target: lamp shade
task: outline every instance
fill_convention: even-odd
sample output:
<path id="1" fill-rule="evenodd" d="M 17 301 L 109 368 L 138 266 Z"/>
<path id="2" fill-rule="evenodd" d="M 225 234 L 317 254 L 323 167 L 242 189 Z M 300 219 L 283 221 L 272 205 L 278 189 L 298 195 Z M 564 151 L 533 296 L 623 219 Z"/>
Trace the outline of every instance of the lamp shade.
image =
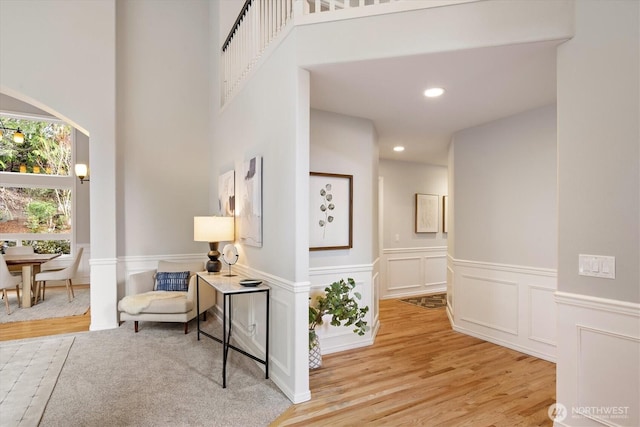
<path id="1" fill-rule="evenodd" d="M 201 217 L 194 217 L 194 241 L 213 242 L 228 241 L 232 241 L 235 239 L 234 226 L 234 217 L 203 216 Z"/>
<path id="2" fill-rule="evenodd" d="M 76 164 L 75 167 L 75 172 L 77 176 L 83 178 L 87 176 L 88 170 L 87 165 L 85 164 Z"/>

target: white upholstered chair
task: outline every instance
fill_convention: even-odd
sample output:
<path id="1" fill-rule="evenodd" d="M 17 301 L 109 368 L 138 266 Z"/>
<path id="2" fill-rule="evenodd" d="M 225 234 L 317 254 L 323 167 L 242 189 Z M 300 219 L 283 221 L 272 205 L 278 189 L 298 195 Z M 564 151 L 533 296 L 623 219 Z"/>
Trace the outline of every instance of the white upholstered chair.
<path id="1" fill-rule="evenodd" d="M 83 248 L 79 248 L 75 256 L 71 265 L 65 268 L 58 270 L 48 270 L 36 274 L 34 279 L 36 286 L 35 292 L 36 304 L 41 293 L 42 300 L 44 301 L 46 281 L 65 281 L 68 295 L 68 301 L 70 302 L 73 300 L 74 296 L 72 284 L 72 278 L 75 278 L 83 252 Z"/>
<path id="2" fill-rule="evenodd" d="M 120 321 L 134 321 L 134 332 L 138 332 L 139 321 L 164 322 L 174 322 L 184 323 L 184 332 L 188 334 L 188 322 L 195 318 L 198 313 L 206 315 L 206 311 L 215 305 L 216 297 L 216 292 L 210 285 L 200 285 L 200 310 L 197 314 L 196 288 L 196 278 L 195 273 L 204 271 L 204 262 L 179 262 L 159 261 L 157 270 L 150 270 L 130 275 L 126 284 L 126 296 L 121 299 L 118 304 L 118 310 L 120 314 Z M 156 289 L 156 280 L 160 273 L 184 273 L 189 272 L 186 276 L 187 284 L 187 291 L 160 291 Z"/>
<path id="3" fill-rule="evenodd" d="M 5 254 L 10 255 L 16 255 L 33 254 L 34 250 L 33 246 L 11 246 L 5 248 Z"/>
<path id="4" fill-rule="evenodd" d="M 22 276 L 15 276 L 11 274 L 9 270 L 5 260 L 3 256 L 0 256 L 1 259 L 0 264 L 0 287 L 2 291 L 2 298 L 4 299 L 6 308 L 7 314 L 11 314 L 8 298 L 7 291 L 8 288 L 12 288 L 15 286 L 17 294 L 18 306 L 20 305 L 20 284 L 22 281 Z"/>

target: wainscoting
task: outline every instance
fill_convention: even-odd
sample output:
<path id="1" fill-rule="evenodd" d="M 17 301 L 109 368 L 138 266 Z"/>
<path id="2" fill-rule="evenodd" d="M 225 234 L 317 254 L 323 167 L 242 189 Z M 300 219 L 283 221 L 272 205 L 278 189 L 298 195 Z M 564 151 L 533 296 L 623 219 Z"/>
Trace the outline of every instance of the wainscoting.
<path id="1" fill-rule="evenodd" d="M 640 416 L 638 404 L 640 400 L 640 392 L 638 380 L 640 376 L 640 304 L 598 298 L 561 292 L 556 292 L 555 299 L 558 309 L 558 330 L 563 339 L 558 345 L 557 384 L 557 402 L 567 409 L 567 417 L 561 421 L 556 421 L 556 425 L 567 426 L 640 426 Z"/>
<path id="2" fill-rule="evenodd" d="M 429 293 L 445 292 L 447 284 L 447 247 L 420 247 L 418 248 L 402 248 L 384 249 L 381 264 L 382 285 L 380 297 L 384 299 L 405 297 Z"/>
<path id="3" fill-rule="evenodd" d="M 316 329 L 319 338 L 322 355 L 365 346 L 373 344 L 379 325 L 378 310 L 378 301 L 379 275 L 377 269 L 378 261 L 376 260 L 373 264 L 323 267 L 315 268 L 310 268 L 309 275 L 311 284 L 310 297 L 323 292 L 324 288 L 331 283 L 342 279 L 353 278 L 356 284 L 355 290 L 361 294 L 362 298 L 359 302 L 359 306 L 369 306 L 369 312 L 366 318 L 370 329 L 363 337 L 353 333 L 352 328 L 340 327 L 335 327 L 326 322 Z"/>
<path id="4" fill-rule="evenodd" d="M 455 330 L 550 361 L 556 361 L 556 322 L 557 314 L 554 296 L 557 281 L 555 270 L 450 259 L 447 274 L 450 281 L 448 288 L 449 315 Z"/>

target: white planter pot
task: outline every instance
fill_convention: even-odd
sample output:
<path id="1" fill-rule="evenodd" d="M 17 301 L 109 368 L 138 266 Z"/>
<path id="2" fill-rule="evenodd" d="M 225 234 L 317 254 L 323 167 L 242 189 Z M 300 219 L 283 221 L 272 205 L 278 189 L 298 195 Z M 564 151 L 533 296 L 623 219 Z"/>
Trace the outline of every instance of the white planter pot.
<path id="1" fill-rule="evenodd" d="M 309 369 L 316 369 L 322 367 L 322 356 L 319 341 L 316 337 L 311 343 L 309 353 Z"/>

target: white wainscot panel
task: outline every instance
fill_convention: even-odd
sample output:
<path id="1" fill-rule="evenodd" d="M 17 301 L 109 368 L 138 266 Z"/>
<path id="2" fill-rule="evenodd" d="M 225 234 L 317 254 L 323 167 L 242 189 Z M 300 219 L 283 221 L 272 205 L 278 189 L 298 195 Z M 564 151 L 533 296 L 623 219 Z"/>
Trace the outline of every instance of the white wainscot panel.
<path id="1" fill-rule="evenodd" d="M 627 336 L 588 327 L 578 326 L 578 353 L 579 357 L 578 370 L 578 410 L 582 410 L 584 416 L 607 425 L 633 425 L 637 426 L 640 421 L 638 417 L 638 381 L 640 377 L 640 340 L 635 337 Z M 602 368 L 607 365 L 607 369 Z"/>
<path id="2" fill-rule="evenodd" d="M 515 282 L 462 274 L 458 294 L 458 302 L 462 307 L 462 320 L 489 328 L 515 335 L 518 335 L 518 284 Z"/>
<path id="3" fill-rule="evenodd" d="M 404 258 L 394 258 L 388 259 L 388 281 L 387 290 L 392 291 L 403 290 L 420 288 L 422 275 L 421 266 L 421 257 L 406 257 Z"/>
<path id="4" fill-rule="evenodd" d="M 287 376 L 291 376 L 291 363 L 292 345 L 291 338 L 293 333 L 291 327 L 293 320 L 290 316 L 291 309 L 288 303 L 280 299 L 272 293 L 270 302 L 271 330 L 277 329 L 279 332 L 270 334 L 270 361 L 275 365 Z"/>
<path id="5" fill-rule="evenodd" d="M 557 312 L 554 295 L 555 289 L 551 289 L 541 287 L 529 286 L 529 339 L 554 346 L 556 345 L 556 324 Z"/>
<path id="6" fill-rule="evenodd" d="M 558 312 L 558 336 L 563 338 L 558 343 L 557 386 L 557 401 L 567 407 L 567 417 L 556 425 L 560 426 L 583 427 L 619 426 L 638 427 L 640 423 L 640 304 L 561 292 L 555 294 Z"/>
<path id="7" fill-rule="evenodd" d="M 425 286 L 445 285 L 447 278 L 447 261 L 444 255 L 438 256 L 428 256 L 424 257 Z"/>

